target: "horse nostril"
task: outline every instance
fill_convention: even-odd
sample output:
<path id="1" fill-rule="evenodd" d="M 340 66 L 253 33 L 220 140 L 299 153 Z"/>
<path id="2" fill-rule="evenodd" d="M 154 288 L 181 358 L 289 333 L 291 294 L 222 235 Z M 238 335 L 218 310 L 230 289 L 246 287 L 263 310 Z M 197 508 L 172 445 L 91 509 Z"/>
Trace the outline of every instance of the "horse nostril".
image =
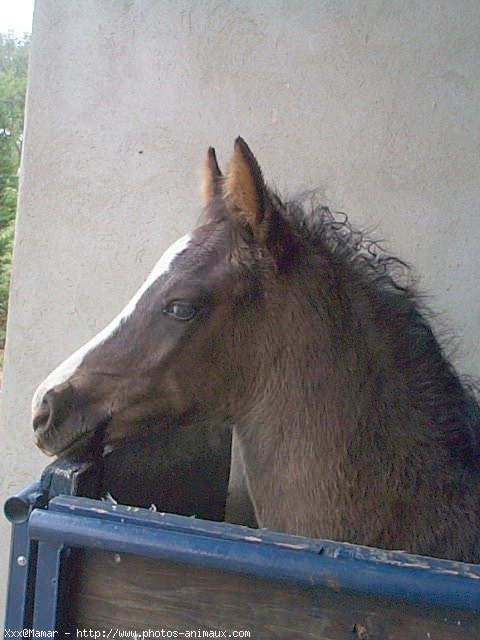
<path id="1" fill-rule="evenodd" d="M 34 415 L 32 420 L 35 433 L 40 434 L 44 433 L 48 429 L 50 422 L 51 413 L 50 406 L 48 400 L 43 399 L 41 404 L 39 408 Z"/>

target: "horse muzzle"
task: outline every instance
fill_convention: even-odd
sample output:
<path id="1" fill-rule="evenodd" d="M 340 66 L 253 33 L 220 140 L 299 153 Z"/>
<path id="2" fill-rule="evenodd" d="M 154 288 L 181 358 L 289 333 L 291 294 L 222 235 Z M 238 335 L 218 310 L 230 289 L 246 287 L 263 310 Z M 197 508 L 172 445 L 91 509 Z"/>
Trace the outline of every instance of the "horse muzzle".
<path id="1" fill-rule="evenodd" d="M 64 457 L 75 455 L 80 450 L 95 450 L 100 448 L 105 428 L 111 418 L 111 414 L 106 411 L 94 410 L 86 399 L 82 399 L 81 395 L 71 384 L 63 384 L 56 388 L 49 390 L 43 397 L 32 417 L 35 441 L 37 445 L 48 456 L 58 455 Z"/>

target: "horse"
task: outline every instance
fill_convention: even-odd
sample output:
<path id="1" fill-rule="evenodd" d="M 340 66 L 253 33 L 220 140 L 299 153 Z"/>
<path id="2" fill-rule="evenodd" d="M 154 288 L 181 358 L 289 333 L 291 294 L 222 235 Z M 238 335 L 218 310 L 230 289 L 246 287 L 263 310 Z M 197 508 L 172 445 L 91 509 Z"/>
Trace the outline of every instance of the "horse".
<path id="1" fill-rule="evenodd" d="M 193 232 L 177 241 L 162 257 L 140 290 L 110 325 L 58 367 L 37 389 L 32 404 L 36 443 L 48 455 L 66 455 L 79 446 L 104 447 L 132 441 L 147 433 L 161 440 L 164 433 L 207 424 L 236 429 L 250 497 L 259 526 L 292 534 L 347 542 L 471 562 L 480 561 L 480 410 L 473 387 L 459 377 L 431 327 L 432 321 L 413 283 L 396 272 L 404 263 L 385 254 L 325 207 L 282 199 L 268 187 L 255 156 L 242 138 L 237 139 L 225 174 L 221 173 L 213 147 L 208 150 L 202 174 L 203 215 Z"/>

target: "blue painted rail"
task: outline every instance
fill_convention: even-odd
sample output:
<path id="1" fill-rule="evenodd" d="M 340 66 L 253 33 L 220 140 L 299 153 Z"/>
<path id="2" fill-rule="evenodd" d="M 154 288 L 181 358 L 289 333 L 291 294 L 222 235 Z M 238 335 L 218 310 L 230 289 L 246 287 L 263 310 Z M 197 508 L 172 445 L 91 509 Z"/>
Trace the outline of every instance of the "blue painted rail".
<path id="1" fill-rule="evenodd" d="M 349 544 L 310 539 L 162 513 L 75 496 L 57 496 L 46 501 L 37 483 L 7 503 L 6 511 L 13 523 L 10 578 L 5 628 L 16 631 L 31 627 L 39 632 L 57 630 L 62 612 L 62 578 L 68 570 L 68 557 L 71 549 L 93 550 L 205 569 L 224 574 L 231 574 L 312 590 L 402 602 L 424 607 L 469 612 L 472 635 L 463 637 L 480 637 L 480 566 L 410 555 L 400 552 L 378 550 Z M 473 621 L 479 620 L 477 631 Z"/>

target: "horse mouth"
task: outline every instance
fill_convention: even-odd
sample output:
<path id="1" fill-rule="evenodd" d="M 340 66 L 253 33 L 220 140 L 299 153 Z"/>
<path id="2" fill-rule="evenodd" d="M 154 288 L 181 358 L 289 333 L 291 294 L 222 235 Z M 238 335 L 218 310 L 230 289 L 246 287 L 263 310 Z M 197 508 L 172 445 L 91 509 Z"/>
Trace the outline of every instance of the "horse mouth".
<path id="1" fill-rule="evenodd" d="M 38 437 L 36 441 L 37 446 L 48 456 L 55 456 L 60 459 L 84 460 L 101 457 L 104 445 L 105 431 L 110 419 L 106 419 L 91 428 L 86 429 L 78 433 L 51 433 L 50 431 Z"/>

